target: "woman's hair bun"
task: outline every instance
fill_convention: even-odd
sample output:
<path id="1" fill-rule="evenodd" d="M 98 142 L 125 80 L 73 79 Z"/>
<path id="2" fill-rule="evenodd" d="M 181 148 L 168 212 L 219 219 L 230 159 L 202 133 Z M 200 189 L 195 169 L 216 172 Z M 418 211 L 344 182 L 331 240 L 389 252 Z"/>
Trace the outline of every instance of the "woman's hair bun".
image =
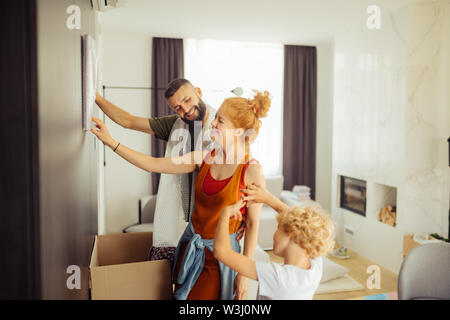
<path id="1" fill-rule="evenodd" d="M 254 91 L 254 96 L 252 100 L 254 104 L 253 104 L 256 117 L 261 118 L 266 117 L 271 104 L 271 98 L 269 92 L 265 91 L 263 93 L 256 90 L 252 90 Z"/>

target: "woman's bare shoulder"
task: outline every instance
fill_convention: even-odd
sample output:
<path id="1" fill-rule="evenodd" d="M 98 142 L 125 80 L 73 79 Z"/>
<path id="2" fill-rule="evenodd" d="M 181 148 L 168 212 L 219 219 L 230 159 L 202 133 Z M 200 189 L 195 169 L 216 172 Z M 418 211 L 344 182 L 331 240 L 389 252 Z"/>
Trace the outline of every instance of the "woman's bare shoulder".
<path id="1" fill-rule="evenodd" d="M 257 161 L 251 161 L 246 171 L 245 177 L 245 181 L 246 185 L 253 183 L 260 185 L 261 185 L 265 184 L 265 180 L 262 167 Z"/>

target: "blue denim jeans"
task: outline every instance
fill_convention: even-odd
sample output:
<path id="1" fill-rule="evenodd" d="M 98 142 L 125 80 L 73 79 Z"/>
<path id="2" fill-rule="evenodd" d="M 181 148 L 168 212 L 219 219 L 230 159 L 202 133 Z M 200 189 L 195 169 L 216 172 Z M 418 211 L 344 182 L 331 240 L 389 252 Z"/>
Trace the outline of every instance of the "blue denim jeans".
<path id="1" fill-rule="evenodd" d="M 200 235 L 195 233 L 191 222 L 189 222 L 178 244 L 175 254 L 175 260 L 173 266 L 173 275 L 175 278 L 175 271 L 181 250 L 181 247 L 184 242 L 188 242 L 184 254 L 177 279 L 173 279 L 173 281 L 182 285 L 175 291 L 174 295 L 177 300 L 185 300 L 192 288 L 195 284 L 203 268 L 205 260 L 205 247 L 213 253 L 214 239 L 203 239 Z M 218 260 L 221 282 L 220 300 L 231 300 L 234 298 L 233 291 L 234 280 L 237 273 Z M 238 234 L 236 233 L 230 234 L 231 246 L 233 251 L 240 253 L 240 244 L 236 238 Z"/>

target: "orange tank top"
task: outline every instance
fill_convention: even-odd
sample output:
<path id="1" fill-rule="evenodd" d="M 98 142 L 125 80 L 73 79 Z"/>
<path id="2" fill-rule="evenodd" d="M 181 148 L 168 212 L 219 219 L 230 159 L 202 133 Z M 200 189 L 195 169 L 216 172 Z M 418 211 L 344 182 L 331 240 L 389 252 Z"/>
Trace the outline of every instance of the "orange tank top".
<path id="1" fill-rule="evenodd" d="M 227 206 L 237 202 L 243 193 L 239 190 L 245 187 L 244 180 L 242 175 L 245 169 L 250 164 L 247 163 L 249 155 L 245 156 L 245 164 L 240 164 L 230 178 L 226 179 L 228 181 L 224 187 L 219 192 L 212 194 L 206 193 L 204 189 L 204 182 L 210 170 L 211 165 L 203 161 L 196 179 L 195 188 L 195 208 L 192 217 L 192 224 L 195 232 L 205 239 L 211 239 L 215 237 L 216 228 L 222 209 Z M 234 220 L 230 220 L 229 229 L 230 234 L 234 233 L 238 227 L 238 221 Z M 211 150 L 210 156 L 215 156 L 215 150 Z M 244 207 L 242 212 L 245 216 L 247 208 Z"/>

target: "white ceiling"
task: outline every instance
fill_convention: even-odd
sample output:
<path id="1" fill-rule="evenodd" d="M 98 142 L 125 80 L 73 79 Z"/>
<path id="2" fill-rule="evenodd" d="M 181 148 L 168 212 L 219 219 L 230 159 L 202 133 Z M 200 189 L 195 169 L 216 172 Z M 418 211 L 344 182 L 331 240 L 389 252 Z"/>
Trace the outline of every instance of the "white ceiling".
<path id="1" fill-rule="evenodd" d="M 263 42 L 279 42 L 293 44 L 314 44 L 332 41 L 335 31 L 352 23 L 364 23 L 367 17 L 366 8 L 370 5 L 379 5 L 383 14 L 402 7 L 410 2 L 418 2 L 422 0 L 187 0 L 125 0 L 124 6 L 100 14 L 102 28 L 108 30 L 116 30 L 149 34 L 153 36 L 168 37 L 234 40 L 239 40 Z"/>

